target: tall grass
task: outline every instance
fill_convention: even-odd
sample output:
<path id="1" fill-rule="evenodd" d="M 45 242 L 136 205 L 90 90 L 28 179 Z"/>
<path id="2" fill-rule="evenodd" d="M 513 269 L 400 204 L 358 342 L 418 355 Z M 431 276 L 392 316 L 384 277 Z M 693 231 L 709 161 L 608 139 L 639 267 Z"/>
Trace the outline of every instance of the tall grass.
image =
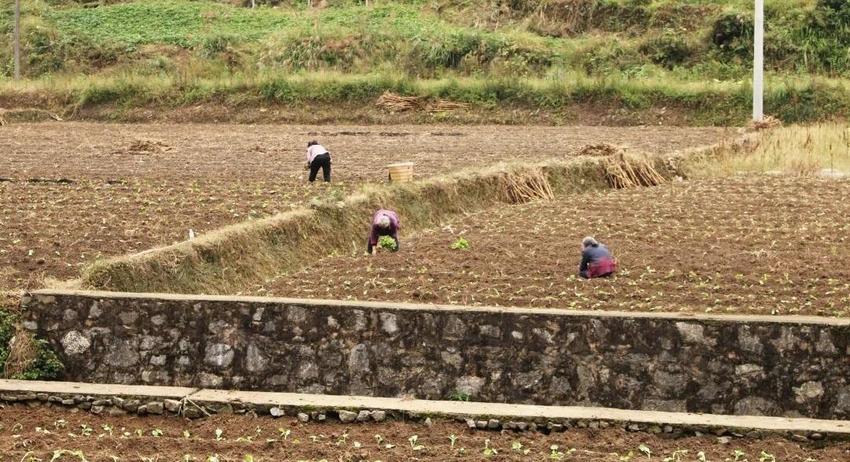
<path id="1" fill-rule="evenodd" d="M 836 175 L 850 175 L 850 128 L 844 124 L 820 124 L 807 126 L 793 126 L 771 130 L 763 135 L 753 150 L 729 151 L 717 158 L 705 159 L 694 167 L 696 175 L 713 176 L 725 176 L 744 173 L 757 174 L 771 173 L 776 174 L 809 175 L 821 174 L 829 176 Z"/>
<path id="2" fill-rule="evenodd" d="M 100 105 L 177 107 L 208 102 L 224 103 L 232 106 L 266 104 L 280 104 L 309 107 L 319 104 L 354 103 L 370 105 L 385 91 L 431 99 L 443 99 L 467 103 L 483 108 L 499 106 L 537 108 L 558 112 L 567 111 L 575 104 L 594 104 L 621 107 L 636 111 L 657 108 L 675 109 L 697 124 L 742 124 L 748 120 L 751 89 L 748 82 L 694 81 L 677 79 L 670 75 L 665 79 L 630 79 L 615 75 L 607 78 L 593 77 L 578 73 L 568 73 L 559 78 L 496 78 L 461 76 L 419 79 L 384 71 L 367 74 L 350 74 L 334 71 L 301 72 L 284 76 L 272 71 L 248 73 L 224 73 L 208 76 L 207 66 L 191 67 L 179 73 L 149 74 L 129 72 L 102 76 L 57 76 L 20 83 L 0 81 L 0 97 L 15 100 L 54 101 L 57 111 L 66 112 Z M 809 78 L 789 79 L 773 76 L 767 81 L 766 110 L 789 123 L 833 118 L 850 112 L 850 87 L 841 79 Z"/>

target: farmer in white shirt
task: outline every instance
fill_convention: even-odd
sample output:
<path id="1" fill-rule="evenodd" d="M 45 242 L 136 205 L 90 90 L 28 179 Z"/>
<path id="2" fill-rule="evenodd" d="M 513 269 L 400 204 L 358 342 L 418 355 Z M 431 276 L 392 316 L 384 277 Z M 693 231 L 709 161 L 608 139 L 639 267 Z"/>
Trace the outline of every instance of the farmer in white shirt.
<path id="1" fill-rule="evenodd" d="M 331 156 L 327 149 L 314 140 L 307 143 L 307 150 L 306 155 L 307 167 L 309 170 L 309 182 L 314 182 L 316 178 L 319 169 L 321 168 L 323 175 L 324 182 L 330 182 L 331 178 Z"/>

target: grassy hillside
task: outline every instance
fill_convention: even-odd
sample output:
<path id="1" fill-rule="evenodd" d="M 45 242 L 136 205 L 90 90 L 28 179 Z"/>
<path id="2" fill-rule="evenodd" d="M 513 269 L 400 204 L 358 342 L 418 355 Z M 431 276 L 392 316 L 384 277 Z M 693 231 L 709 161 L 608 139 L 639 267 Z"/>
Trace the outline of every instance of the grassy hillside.
<path id="1" fill-rule="evenodd" d="M 295 107 L 373 102 L 384 90 L 410 95 L 457 100 L 491 112 L 531 108 L 566 118 L 575 105 L 612 113 L 676 113 L 681 123 L 740 123 L 748 114 L 752 24 L 751 0 L 427 0 L 387 1 L 326 0 L 309 8 L 304 1 L 259 1 L 260 7 L 251 10 L 238 2 L 191 0 L 112 2 L 23 0 L 25 12 L 23 24 L 26 83 L 11 83 L 11 47 L 0 48 L 0 106 L 13 106 L 34 100 L 43 105 L 80 112 L 92 107 L 113 107 L 112 113 L 139 107 L 177 107 L 212 102 L 233 107 L 251 107 L 259 104 Z M 829 118 L 850 110 L 847 80 L 850 76 L 850 2 L 843 0 L 767 0 L 768 111 L 789 122 Z M 0 36 L 11 38 L 11 1 L 5 0 L 0 15 Z"/>

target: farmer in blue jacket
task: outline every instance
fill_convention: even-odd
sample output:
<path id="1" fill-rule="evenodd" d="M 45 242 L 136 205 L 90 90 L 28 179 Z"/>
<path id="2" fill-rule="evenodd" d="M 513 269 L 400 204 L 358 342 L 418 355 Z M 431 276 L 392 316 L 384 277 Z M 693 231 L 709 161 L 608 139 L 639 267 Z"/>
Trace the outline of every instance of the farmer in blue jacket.
<path id="1" fill-rule="evenodd" d="M 579 276 L 587 279 L 591 278 L 606 277 L 613 275 L 616 271 L 616 262 L 608 248 L 600 243 L 592 237 L 587 237 L 582 240 L 581 248 L 582 252 L 582 257 L 579 269 Z"/>

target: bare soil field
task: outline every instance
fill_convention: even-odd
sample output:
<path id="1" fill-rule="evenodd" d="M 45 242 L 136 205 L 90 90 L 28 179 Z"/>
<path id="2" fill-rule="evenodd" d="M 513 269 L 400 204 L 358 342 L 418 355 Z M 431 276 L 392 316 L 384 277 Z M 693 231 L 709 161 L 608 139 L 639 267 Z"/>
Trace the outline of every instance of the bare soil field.
<path id="1" fill-rule="evenodd" d="M 256 289 L 256 293 L 298 297 L 419 302 L 449 304 L 548 307 L 597 310 L 683 311 L 850 316 L 850 223 L 844 217 L 850 216 L 850 185 L 849 181 L 797 177 L 739 176 L 726 179 L 696 180 L 654 187 L 593 193 L 489 210 L 446 224 L 443 228 L 402 239 L 400 252 L 374 256 L 352 255 L 325 259 L 299 272 L 282 276 Z M 576 276 L 580 256 L 579 241 L 586 235 L 593 235 L 610 246 L 619 262 L 620 274 L 610 279 L 583 280 Z M 461 236 L 469 242 L 469 250 L 454 250 L 449 247 Z M 303 282 L 321 280 L 320 286 Z"/>
<path id="2" fill-rule="evenodd" d="M 302 424 L 293 418 L 272 419 L 233 415 L 218 415 L 195 421 L 172 417 L 98 416 L 85 412 L 69 413 L 53 408 L 32 408 L 12 406 L 0 410 L 0 462 L 12 462 L 41 460 L 76 461 L 87 460 L 93 462 L 122 460 L 133 461 L 293 461 L 297 460 L 366 461 L 514 460 L 519 461 L 563 460 L 616 462 L 646 460 L 737 462 L 775 461 L 780 462 L 803 461 L 836 462 L 850 459 L 850 442 L 794 442 L 778 436 L 734 438 L 709 435 L 684 437 L 640 432 L 628 432 L 618 428 L 596 429 L 575 429 L 551 434 L 471 431 L 461 422 L 436 420 L 430 428 L 421 423 L 395 422 L 361 424 L 317 423 Z"/>
<path id="3" fill-rule="evenodd" d="M 400 161 L 415 161 L 417 175 L 426 176 L 494 162 L 569 156 L 586 144 L 607 143 L 647 152 L 664 152 L 717 142 L 730 133 L 722 129 L 663 127 L 534 127 L 364 126 L 180 125 L 130 125 L 83 123 L 43 123 L 35 124 L 13 124 L 0 128 L 0 290 L 38 286 L 45 276 L 62 279 L 77 276 L 81 265 L 100 257 L 129 253 L 186 239 L 190 228 L 199 234 L 228 224 L 300 207 L 316 196 L 346 194 L 363 183 L 385 181 L 385 165 Z M 306 142 L 313 138 L 323 143 L 333 154 L 334 186 L 307 186 L 303 152 Z"/>

